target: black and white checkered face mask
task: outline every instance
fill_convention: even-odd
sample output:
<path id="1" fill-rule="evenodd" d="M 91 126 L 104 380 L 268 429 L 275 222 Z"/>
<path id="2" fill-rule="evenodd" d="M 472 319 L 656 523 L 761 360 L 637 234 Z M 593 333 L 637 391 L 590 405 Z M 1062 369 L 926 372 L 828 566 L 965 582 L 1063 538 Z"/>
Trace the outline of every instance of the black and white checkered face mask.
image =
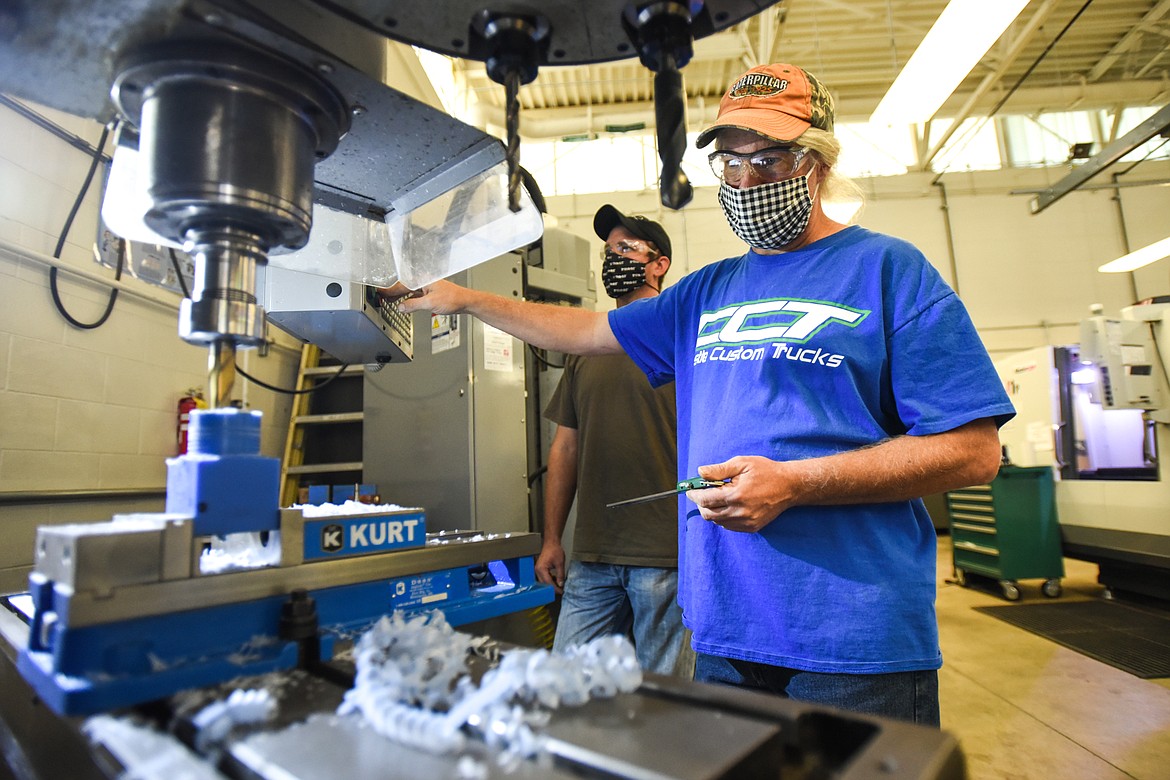
<path id="1" fill-rule="evenodd" d="M 722 182 L 719 192 L 719 201 L 730 226 L 737 236 L 751 247 L 763 249 L 782 249 L 801 235 L 808 226 L 813 202 L 808 183 L 808 174 L 740 190 Z"/>

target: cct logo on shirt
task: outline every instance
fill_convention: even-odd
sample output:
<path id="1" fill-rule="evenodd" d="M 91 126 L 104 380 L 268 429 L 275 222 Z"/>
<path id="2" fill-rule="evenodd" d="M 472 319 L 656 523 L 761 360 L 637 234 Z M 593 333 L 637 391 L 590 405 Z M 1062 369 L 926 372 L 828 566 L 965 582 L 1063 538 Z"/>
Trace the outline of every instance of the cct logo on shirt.
<path id="1" fill-rule="evenodd" d="M 803 344 L 824 328 L 834 324 L 856 327 L 870 312 L 827 302 L 785 298 L 754 301 L 731 305 L 701 315 L 696 336 L 695 365 L 711 361 L 729 361 L 775 359 L 782 358 L 831 367 L 840 366 L 844 356 L 809 348 L 795 349 L 791 344 Z"/>

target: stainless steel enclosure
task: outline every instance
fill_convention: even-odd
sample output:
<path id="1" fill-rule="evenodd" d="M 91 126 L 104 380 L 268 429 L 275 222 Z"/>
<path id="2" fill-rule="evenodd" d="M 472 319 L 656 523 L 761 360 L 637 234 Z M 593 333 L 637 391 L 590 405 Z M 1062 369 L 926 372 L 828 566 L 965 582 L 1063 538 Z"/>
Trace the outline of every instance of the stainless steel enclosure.
<path id="1" fill-rule="evenodd" d="M 376 485 L 383 501 L 426 508 L 428 531 L 468 529 L 497 532 L 529 531 L 524 348 L 523 343 L 467 315 L 434 319 L 422 313 L 414 315 L 414 362 L 366 374 L 364 389 L 363 480 Z M 523 296 L 523 259 L 520 253 L 509 253 L 452 277 L 456 283 L 514 298 Z"/>

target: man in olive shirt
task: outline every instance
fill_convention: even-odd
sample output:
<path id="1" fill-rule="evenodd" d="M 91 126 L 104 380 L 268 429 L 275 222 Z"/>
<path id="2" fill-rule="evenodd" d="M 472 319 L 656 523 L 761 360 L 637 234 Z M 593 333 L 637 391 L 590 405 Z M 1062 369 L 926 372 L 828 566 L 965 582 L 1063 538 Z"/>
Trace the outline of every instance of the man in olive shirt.
<path id="1" fill-rule="evenodd" d="M 582 644 L 603 635 L 632 632 L 638 660 L 645 671 L 691 677 L 693 661 L 677 602 L 677 502 L 670 500 L 606 509 L 608 503 L 663 490 L 676 482 L 676 411 L 673 385 L 653 389 L 642 372 L 626 354 L 584 357 L 568 355 L 560 383 L 544 415 L 558 425 L 549 456 L 542 551 L 536 563 L 536 577 L 564 594 L 553 649 Z M 662 226 L 642 217 L 629 217 L 607 204 L 595 214 L 594 231 L 606 242 L 602 275 L 606 291 L 621 307 L 658 294 L 670 265 L 670 240 Z M 578 507 L 572 561 L 567 570 L 562 535 L 575 493 Z"/>

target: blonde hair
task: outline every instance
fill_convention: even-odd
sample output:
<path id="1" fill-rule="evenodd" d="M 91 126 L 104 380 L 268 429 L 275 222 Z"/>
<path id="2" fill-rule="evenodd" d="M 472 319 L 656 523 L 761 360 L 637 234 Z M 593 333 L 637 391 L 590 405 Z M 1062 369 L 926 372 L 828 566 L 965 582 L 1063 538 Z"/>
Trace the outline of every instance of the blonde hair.
<path id="1" fill-rule="evenodd" d="M 824 199 L 831 201 L 858 201 L 864 204 L 864 193 L 855 182 L 837 171 L 836 166 L 841 149 L 840 142 L 834 133 L 810 126 L 794 141 L 799 145 L 810 150 L 818 162 L 826 168 L 828 173 L 822 185 Z"/>

